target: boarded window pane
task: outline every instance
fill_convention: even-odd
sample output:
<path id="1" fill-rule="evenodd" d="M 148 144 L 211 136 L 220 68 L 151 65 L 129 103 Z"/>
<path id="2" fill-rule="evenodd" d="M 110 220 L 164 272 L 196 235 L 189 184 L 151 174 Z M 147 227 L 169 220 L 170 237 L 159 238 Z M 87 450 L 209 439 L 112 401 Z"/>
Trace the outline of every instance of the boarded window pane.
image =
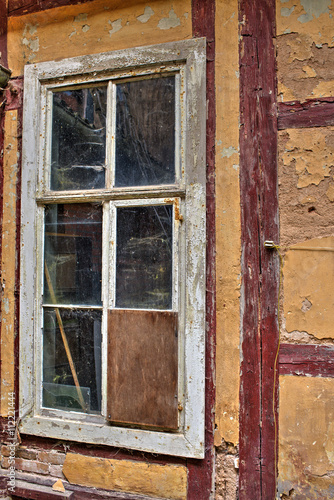
<path id="1" fill-rule="evenodd" d="M 134 207 L 123 207 L 117 209 L 117 245 L 116 268 L 116 307 L 129 308 L 168 309 L 172 308 L 172 205 L 162 206 Z"/>
<path id="2" fill-rule="evenodd" d="M 60 204 L 58 205 L 50 205 L 45 208 L 45 269 L 44 292 L 44 303 L 54 304 L 101 305 L 101 277 L 102 255 L 102 206 L 95 204 Z"/>
<path id="3" fill-rule="evenodd" d="M 72 310 L 49 308 L 44 308 L 43 349 L 43 406 L 74 411 L 99 412 L 101 407 L 101 312 L 89 310 Z M 77 376 L 77 383 L 74 381 Z"/>
<path id="4" fill-rule="evenodd" d="M 177 355 L 178 349 L 177 326 L 177 313 L 165 311 L 152 311 L 110 310 L 108 318 L 108 389 L 107 412 L 109 420 L 116 422 L 159 427 L 170 429 L 178 429 L 178 400 L 177 389 L 178 367 Z"/>
<path id="5" fill-rule="evenodd" d="M 106 126 L 106 104 L 107 92 L 106 87 L 95 87 L 55 92 L 53 96 L 52 135 L 51 164 L 51 190 L 70 190 L 100 188 L 105 187 L 105 148 Z"/>
<path id="6" fill-rule="evenodd" d="M 117 85 L 116 129 L 116 168 L 115 183 L 116 187 L 127 186 L 138 186 L 175 183 L 175 77 L 167 77 L 123 83 Z"/>

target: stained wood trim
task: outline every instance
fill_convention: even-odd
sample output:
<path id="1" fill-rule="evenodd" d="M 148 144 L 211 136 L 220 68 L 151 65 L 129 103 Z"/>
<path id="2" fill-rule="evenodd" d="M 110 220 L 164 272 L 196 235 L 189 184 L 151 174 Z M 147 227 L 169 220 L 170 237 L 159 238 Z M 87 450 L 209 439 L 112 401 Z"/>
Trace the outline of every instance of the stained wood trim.
<path id="1" fill-rule="evenodd" d="M 73 5 L 79 4 L 86 3 L 93 0 L 8 0 L 8 12 L 9 16 L 20 16 L 29 13 L 36 12 L 62 6 Z"/>
<path id="2" fill-rule="evenodd" d="M 280 375 L 296 375 L 309 376 L 334 377 L 334 346 L 312 345 L 281 344 L 279 358 L 279 371 Z"/>
<path id="3" fill-rule="evenodd" d="M 206 220 L 207 245 L 206 250 L 206 341 L 205 364 L 205 460 L 187 460 L 188 472 L 188 489 L 187 496 L 188 500 L 212 497 L 212 481 L 214 470 L 214 412 L 215 396 L 214 375 L 216 332 L 216 319 L 215 244 L 215 150 L 216 116 L 215 73 L 215 0 L 192 0 L 192 24 L 194 37 L 206 37 L 207 44 L 206 83 L 207 113 L 206 128 L 206 162 L 207 166 L 206 175 L 206 205 L 207 209 Z"/>
<path id="4" fill-rule="evenodd" d="M 240 169 L 242 248 L 242 301 L 244 305 L 241 312 L 241 360 L 240 401 L 240 461 L 239 494 L 241 500 L 274 498 L 276 486 L 275 453 L 276 448 L 273 406 L 273 395 L 275 404 L 275 414 L 277 418 L 277 382 L 274 389 L 274 368 L 278 342 L 277 306 L 279 267 L 278 256 L 264 248 L 264 240 L 269 239 L 278 242 L 277 145 L 276 85 L 275 64 L 275 2 L 268 0 L 239 0 L 239 20 L 241 28 L 240 51 L 240 110 L 241 116 L 240 139 Z"/>
<path id="5" fill-rule="evenodd" d="M 334 126 L 334 97 L 328 97 L 326 98 L 313 99 L 303 102 L 297 101 L 293 101 L 278 103 L 278 129 L 281 130 L 289 128 L 298 128 L 319 127 Z"/>

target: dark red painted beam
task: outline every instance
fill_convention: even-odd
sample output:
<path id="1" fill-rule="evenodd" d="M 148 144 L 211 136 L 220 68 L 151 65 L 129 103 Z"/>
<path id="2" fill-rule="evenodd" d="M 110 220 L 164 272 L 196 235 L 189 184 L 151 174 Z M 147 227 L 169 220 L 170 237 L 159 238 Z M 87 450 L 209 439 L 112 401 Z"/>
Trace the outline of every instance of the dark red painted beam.
<path id="1" fill-rule="evenodd" d="M 206 323 L 207 327 L 206 336 L 206 369 L 205 382 L 206 398 L 205 421 L 205 460 L 188 460 L 188 491 L 187 496 L 189 500 L 204 500 L 212 497 L 212 481 L 214 469 L 214 444 L 213 440 L 214 424 L 214 414 L 213 410 L 215 401 L 214 368 L 216 333 L 215 279 L 215 125 L 216 121 L 215 102 L 215 0 L 192 0 L 192 21 L 194 37 L 206 37 L 207 43 L 207 113 L 206 148 L 207 182 L 206 200 L 207 206 L 207 244 L 206 257 L 207 261 L 206 276 Z"/>
<path id="2" fill-rule="evenodd" d="M 278 127 L 280 130 L 288 128 L 322 127 L 330 126 L 334 126 L 334 97 L 329 97 L 327 98 L 323 98 L 308 100 L 304 102 L 294 101 L 278 103 Z"/>
<path id="3" fill-rule="evenodd" d="M 7 67 L 8 62 L 7 57 L 7 13 L 6 0 L 0 0 L 0 53 L 1 55 L 0 60 L 0 64 L 3 66 Z"/>
<path id="4" fill-rule="evenodd" d="M 334 346 L 310 345 L 282 344 L 280 348 L 279 357 L 279 371 L 280 375 L 296 375 L 309 376 L 334 377 Z"/>
<path id="5" fill-rule="evenodd" d="M 240 500 L 264 500 L 275 498 L 277 445 L 275 437 L 273 398 L 277 409 L 277 368 L 275 362 L 278 344 L 277 304 L 279 276 L 279 262 L 276 253 L 265 248 L 264 241 L 268 239 L 278 242 L 279 236 L 278 215 L 277 168 L 277 121 L 275 47 L 275 3 L 270 0 L 239 0 L 239 19 L 241 28 L 240 51 L 240 169 L 242 244 L 242 280 L 241 343 L 240 427 L 240 465 L 239 488 Z"/>
<path id="6" fill-rule="evenodd" d="M 17 16 L 39 11 L 41 10 L 45 10 L 61 6 L 72 5 L 76 4 L 85 3 L 93 0 L 8 0 L 8 12 L 10 16 Z"/>

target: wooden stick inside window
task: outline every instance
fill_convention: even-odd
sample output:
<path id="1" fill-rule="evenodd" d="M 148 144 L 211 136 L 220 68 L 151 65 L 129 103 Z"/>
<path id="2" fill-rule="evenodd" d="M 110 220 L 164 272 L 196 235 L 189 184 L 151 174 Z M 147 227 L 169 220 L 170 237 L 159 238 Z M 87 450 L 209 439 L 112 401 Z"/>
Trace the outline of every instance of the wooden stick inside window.
<path id="1" fill-rule="evenodd" d="M 88 411 L 87 410 L 78 379 L 71 353 L 68 343 L 67 338 L 65 333 L 61 316 L 59 310 L 59 308 L 55 307 L 55 311 L 63 342 L 66 353 L 76 388 L 80 404 L 84 412 Z M 54 304 L 56 304 L 56 299 L 53 287 L 48 268 L 46 261 L 45 263 L 45 273 L 50 293 L 52 302 Z"/>

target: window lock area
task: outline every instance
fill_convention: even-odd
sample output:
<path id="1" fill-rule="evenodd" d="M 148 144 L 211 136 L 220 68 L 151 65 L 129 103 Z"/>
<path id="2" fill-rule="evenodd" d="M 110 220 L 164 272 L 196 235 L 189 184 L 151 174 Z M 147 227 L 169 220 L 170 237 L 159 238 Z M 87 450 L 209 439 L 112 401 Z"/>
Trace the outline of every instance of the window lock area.
<path id="1" fill-rule="evenodd" d="M 205 41 L 201 39 L 90 56 L 90 66 L 83 57 L 26 66 L 23 136 L 20 356 L 20 398 L 21 432 L 58 438 L 200 458 L 204 452 L 205 237 Z"/>

